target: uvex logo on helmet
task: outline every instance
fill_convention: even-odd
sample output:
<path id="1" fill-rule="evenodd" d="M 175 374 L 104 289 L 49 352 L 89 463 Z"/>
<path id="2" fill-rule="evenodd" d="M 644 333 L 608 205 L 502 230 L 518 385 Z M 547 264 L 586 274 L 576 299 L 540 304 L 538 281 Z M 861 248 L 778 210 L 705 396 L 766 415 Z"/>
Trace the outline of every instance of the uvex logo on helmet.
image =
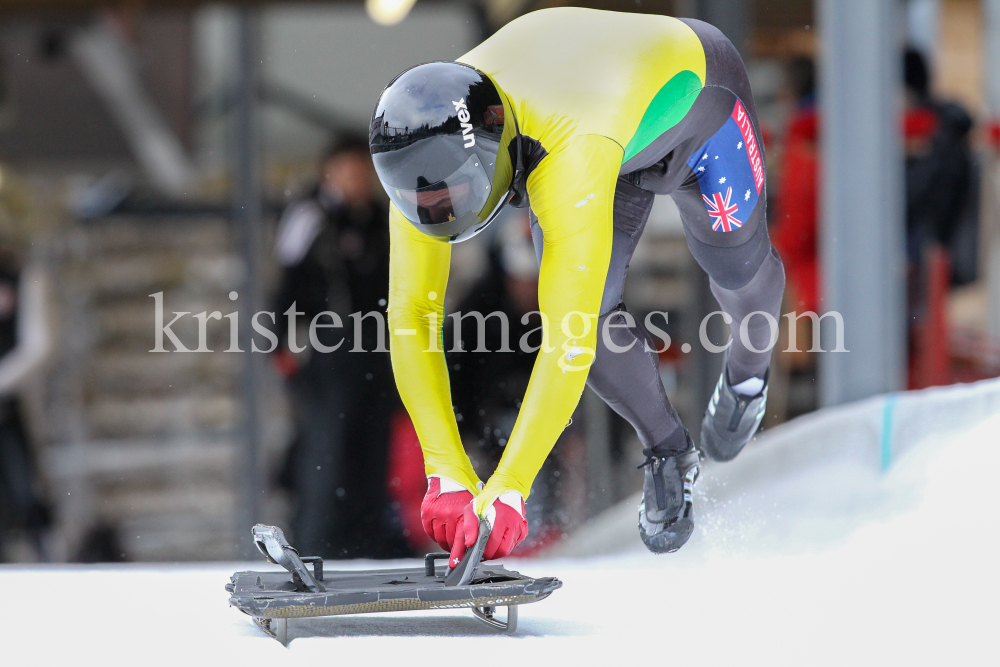
<path id="1" fill-rule="evenodd" d="M 460 100 L 451 102 L 453 103 L 463 130 L 464 148 L 470 148 L 475 146 L 475 137 L 472 132 L 473 128 L 470 122 L 470 115 L 463 96 Z"/>

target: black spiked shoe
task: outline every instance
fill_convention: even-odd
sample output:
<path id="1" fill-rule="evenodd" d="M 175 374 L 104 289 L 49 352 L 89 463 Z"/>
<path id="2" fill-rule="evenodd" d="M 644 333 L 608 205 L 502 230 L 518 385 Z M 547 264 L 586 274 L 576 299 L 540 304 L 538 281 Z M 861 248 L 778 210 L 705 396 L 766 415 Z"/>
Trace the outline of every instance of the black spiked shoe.
<path id="1" fill-rule="evenodd" d="M 687 448 L 682 451 L 659 447 L 643 449 L 647 461 L 639 467 L 645 469 L 643 497 L 639 507 L 639 530 L 642 541 L 652 553 L 669 553 L 677 550 L 686 543 L 693 531 L 692 489 L 699 472 L 699 457 L 690 436 L 685 429 Z"/>
<path id="2" fill-rule="evenodd" d="M 703 418 L 700 442 L 702 452 L 712 460 L 722 462 L 731 460 L 736 457 L 757 431 L 766 409 L 767 387 L 769 371 L 765 372 L 763 388 L 754 396 L 747 396 L 736 392 L 730 383 L 725 365 Z"/>

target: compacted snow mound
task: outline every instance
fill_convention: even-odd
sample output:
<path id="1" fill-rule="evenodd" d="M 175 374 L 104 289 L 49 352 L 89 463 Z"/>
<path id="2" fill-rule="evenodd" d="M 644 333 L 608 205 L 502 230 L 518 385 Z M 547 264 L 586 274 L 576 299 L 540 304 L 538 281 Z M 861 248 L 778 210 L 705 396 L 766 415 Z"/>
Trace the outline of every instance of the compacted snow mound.
<path id="1" fill-rule="evenodd" d="M 842 539 L 861 524 L 915 503 L 919 486 L 908 482 L 897 484 L 894 479 L 905 474 L 898 469 L 919 449 L 935 453 L 955 434 L 1000 413 L 1000 379 L 982 382 L 879 397 L 813 413 L 761 434 L 733 461 L 719 465 L 707 460 L 695 489 L 696 532 L 689 543 L 673 558 L 700 560 L 713 551 L 728 553 L 760 553 L 765 550 L 781 553 L 821 548 Z M 637 508 L 641 496 L 637 494 L 609 510 L 552 550 L 551 555 L 573 557 L 639 552 L 645 550 L 637 536 Z M 1000 444 L 1000 431 L 992 436 Z"/>

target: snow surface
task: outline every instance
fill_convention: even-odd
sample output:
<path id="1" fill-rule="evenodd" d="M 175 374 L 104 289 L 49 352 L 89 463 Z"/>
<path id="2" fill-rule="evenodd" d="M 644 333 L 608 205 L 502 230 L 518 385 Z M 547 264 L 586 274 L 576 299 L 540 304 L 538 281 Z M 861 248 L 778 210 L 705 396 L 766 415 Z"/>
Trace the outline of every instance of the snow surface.
<path id="1" fill-rule="evenodd" d="M 1000 468 L 1000 413 L 971 427 L 917 441 L 882 475 L 845 464 L 800 469 L 771 480 L 776 497 L 786 498 L 779 511 L 767 511 L 767 494 L 756 488 L 753 503 L 725 502 L 711 508 L 695 539 L 677 554 L 654 557 L 631 544 L 625 553 L 592 557 L 509 561 L 507 565 L 534 576 L 558 576 L 565 585 L 545 601 L 520 607 L 520 628 L 515 636 L 499 635 L 463 609 L 291 620 L 287 649 L 254 627 L 249 617 L 228 606 L 224 584 L 235 569 L 268 569 L 263 563 L 187 566 L 0 566 L 0 665 L 106 664 L 111 665 L 407 665 L 481 664 L 494 665 L 703 665 L 986 664 L 996 660 L 998 577 L 995 533 L 1000 523 L 995 479 Z M 839 484 L 863 490 L 861 500 L 847 505 L 835 498 L 834 520 L 823 519 L 820 499 L 797 506 L 786 501 L 803 490 L 833 488 Z M 372 567 L 371 562 L 353 562 L 329 567 Z M 817 533 L 829 535 L 824 539 L 801 539 Z"/>

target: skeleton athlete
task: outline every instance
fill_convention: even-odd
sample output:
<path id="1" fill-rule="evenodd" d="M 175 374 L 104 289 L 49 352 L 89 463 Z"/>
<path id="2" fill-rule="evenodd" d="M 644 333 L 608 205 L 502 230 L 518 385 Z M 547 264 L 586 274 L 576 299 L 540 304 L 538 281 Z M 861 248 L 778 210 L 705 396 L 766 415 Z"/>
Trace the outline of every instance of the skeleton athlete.
<path id="1" fill-rule="evenodd" d="M 373 114 L 370 141 L 374 166 L 392 202 L 389 319 L 392 364 L 399 391 L 419 435 L 429 482 L 421 510 L 425 531 L 457 560 L 477 539 L 479 518 L 488 518 L 492 527 L 484 558 L 504 557 L 528 535 L 524 508 L 533 480 L 578 403 L 586 383 L 637 430 L 646 458 L 639 526 L 641 539 L 652 552 L 673 552 L 685 543 L 693 530 L 691 488 L 698 474 L 698 452 L 664 392 L 650 336 L 621 302 L 626 271 L 657 194 L 670 194 L 679 208 L 691 253 L 710 277 L 713 294 L 736 325 L 746 320 L 746 336 L 732 336 L 719 382 L 704 416 L 700 450 L 715 461 L 733 459 L 752 436 L 763 416 L 770 355 L 770 327 L 758 311 L 777 317 L 784 284 L 784 270 L 769 240 L 765 220 L 765 169 L 755 108 L 743 62 L 732 44 L 713 26 L 694 20 L 569 8 L 536 10 L 512 22 L 456 62 L 429 62 L 404 71 L 386 87 Z M 460 441 L 440 339 L 451 246 L 480 232 L 506 204 L 529 208 L 532 234 L 540 266 L 538 294 L 546 336 L 502 460 L 484 486 L 478 479 Z"/>

